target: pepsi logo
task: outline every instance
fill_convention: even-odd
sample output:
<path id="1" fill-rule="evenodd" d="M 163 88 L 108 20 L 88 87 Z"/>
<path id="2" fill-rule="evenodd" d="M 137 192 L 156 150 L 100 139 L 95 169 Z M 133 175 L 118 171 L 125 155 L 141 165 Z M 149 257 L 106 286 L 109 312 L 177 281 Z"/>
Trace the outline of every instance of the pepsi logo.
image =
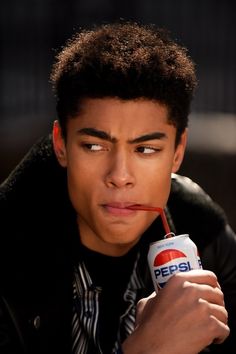
<path id="1" fill-rule="evenodd" d="M 171 261 L 172 260 L 180 258 L 186 258 L 186 255 L 181 251 L 174 249 L 166 249 L 168 250 L 164 250 L 158 254 L 155 258 L 153 263 L 154 267 L 157 267 L 165 264 Z"/>

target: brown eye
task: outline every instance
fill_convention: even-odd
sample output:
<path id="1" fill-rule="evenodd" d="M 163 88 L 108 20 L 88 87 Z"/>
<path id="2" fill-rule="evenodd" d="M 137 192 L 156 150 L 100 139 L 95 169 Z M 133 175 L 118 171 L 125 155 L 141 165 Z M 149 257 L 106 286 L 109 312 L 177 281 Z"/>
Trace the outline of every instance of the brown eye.
<path id="1" fill-rule="evenodd" d="M 152 154 L 161 150 L 150 146 L 140 146 L 136 148 L 136 151 L 140 153 L 148 155 L 148 154 Z"/>
<path id="2" fill-rule="evenodd" d="M 86 143 L 82 145 L 84 146 L 83 147 L 88 150 L 93 151 L 102 151 L 103 149 L 103 147 L 99 144 Z"/>

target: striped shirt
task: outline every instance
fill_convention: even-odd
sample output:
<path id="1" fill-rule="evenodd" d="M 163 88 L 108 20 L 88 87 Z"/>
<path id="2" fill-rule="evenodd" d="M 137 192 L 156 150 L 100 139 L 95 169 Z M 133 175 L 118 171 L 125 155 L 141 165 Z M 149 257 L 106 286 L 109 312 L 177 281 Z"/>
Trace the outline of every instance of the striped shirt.
<path id="1" fill-rule="evenodd" d="M 81 262 L 74 268 L 73 295 L 73 307 L 72 330 L 72 354 L 84 354 L 88 353 L 89 347 L 89 342 L 93 342 L 97 352 L 102 354 L 102 350 L 100 346 L 98 335 L 99 302 L 102 289 L 94 285 L 85 264 Z M 122 341 L 133 331 L 135 323 L 135 318 L 137 298 L 137 291 L 144 288 L 144 284 L 137 270 L 139 255 L 138 253 L 128 285 L 123 297 L 125 303 L 127 304 L 125 312 L 120 317 L 120 325 L 118 330 L 117 337 L 113 348 L 112 353 L 118 353 Z"/>

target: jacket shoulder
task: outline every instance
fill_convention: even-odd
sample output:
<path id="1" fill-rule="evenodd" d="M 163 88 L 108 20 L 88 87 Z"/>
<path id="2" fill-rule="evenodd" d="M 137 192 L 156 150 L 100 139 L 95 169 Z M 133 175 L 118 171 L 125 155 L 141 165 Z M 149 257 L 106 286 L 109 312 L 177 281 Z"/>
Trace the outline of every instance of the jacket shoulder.
<path id="1" fill-rule="evenodd" d="M 35 205 L 37 200 L 43 203 L 47 200 L 53 200 L 52 196 L 54 194 L 58 195 L 58 190 L 59 186 L 64 185 L 65 175 L 65 169 L 60 166 L 56 158 L 53 148 L 51 134 L 38 140 L 10 174 L 6 180 L 0 185 L 0 206 L 3 207 L 11 206 L 11 209 L 14 205 L 26 206 L 32 203 Z"/>
<path id="2" fill-rule="evenodd" d="M 177 233 L 190 233 L 194 239 L 203 240 L 203 243 L 208 242 L 224 229 L 227 221 L 224 211 L 200 186 L 189 178 L 184 176 L 173 174 L 171 184 L 171 190 L 168 202 L 168 207 L 170 211 Z"/>
<path id="3" fill-rule="evenodd" d="M 7 230 L 3 233 L 12 237 L 21 239 L 27 235 L 38 233 L 43 230 L 53 229 L 63 215 L 67 213 L 71 206 L 68 200 L 68 195 L 66 185 L 66 170 L 60 166 L 53 151 L 51 137 L 49 136 L 39 140 L 29 151 L 26 155 L 0 187 L 0 219 L 2 228 Z"/>
<path id="4" fill-rule="evenodd" d="M 49 160 L 52 160 L 52 146 L 51 137 L 47 136 L 42 138 L 32 146 L 28 153 L 24 157 L 17 165 L 12 171 L 6 179 L 0 186 L 0 200 L 3 200 L 9 196 L 13 190 L 23 187 L 24 183 L 30 184 L 30 180 L 32 184 L 32 176 L 40 178 L 41 174 L 42 167 L 48 165 Z"/>

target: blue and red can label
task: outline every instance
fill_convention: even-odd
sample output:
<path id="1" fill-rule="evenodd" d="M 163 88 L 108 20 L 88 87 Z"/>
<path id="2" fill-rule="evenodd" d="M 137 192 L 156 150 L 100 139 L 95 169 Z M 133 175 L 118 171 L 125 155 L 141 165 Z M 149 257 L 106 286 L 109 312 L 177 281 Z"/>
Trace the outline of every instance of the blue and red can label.
<path id="1" fill-rule="evenodd" d="M 202 268 L 200 259 L 197 248 L 195 244 L 189 237 L 189 235 L 185 234 L 184 235 L 180 235 L 163 239 L 150 244 L 148 255 L 148 262 L 151 273 L 152 278 L 156 292 L 164 286 L 171 276 L 178 272 L 184 272 L 188 271 L 192 269 L 198 269 Z"/>

